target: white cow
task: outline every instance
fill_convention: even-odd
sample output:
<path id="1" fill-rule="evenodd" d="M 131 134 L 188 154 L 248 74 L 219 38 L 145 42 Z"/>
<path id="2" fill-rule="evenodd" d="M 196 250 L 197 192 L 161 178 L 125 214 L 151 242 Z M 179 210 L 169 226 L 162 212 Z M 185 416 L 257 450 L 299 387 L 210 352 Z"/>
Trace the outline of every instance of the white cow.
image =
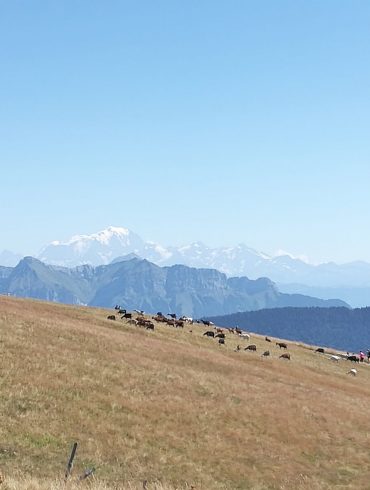
<path id="1" fill-rule="evenodd" d="M 336 355 L 332 355 L 328 358 L 331 360 L 337 362 L 339 362 L 340 358 L 341 360 L 340 356 Z"/>

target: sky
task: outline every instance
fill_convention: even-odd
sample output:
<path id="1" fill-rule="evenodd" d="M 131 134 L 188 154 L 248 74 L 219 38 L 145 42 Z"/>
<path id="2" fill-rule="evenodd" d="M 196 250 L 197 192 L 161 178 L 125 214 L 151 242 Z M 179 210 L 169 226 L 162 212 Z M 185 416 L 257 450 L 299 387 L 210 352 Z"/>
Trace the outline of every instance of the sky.
<path id="1" fill-rule="evenodd" d="M 0 0 L 0 249 L 35 255 L 45 243 L 99 231 L 111 225 L 127 227 L 146 239 L 173 246 L 199 240 L 211 246 L 245 244 L 271 254 L 281 250 L 308 257 L 312 262 L 370 260 L 370 191 L 370 2 L 358 0 L 227 0 L 57 1 Z"/>

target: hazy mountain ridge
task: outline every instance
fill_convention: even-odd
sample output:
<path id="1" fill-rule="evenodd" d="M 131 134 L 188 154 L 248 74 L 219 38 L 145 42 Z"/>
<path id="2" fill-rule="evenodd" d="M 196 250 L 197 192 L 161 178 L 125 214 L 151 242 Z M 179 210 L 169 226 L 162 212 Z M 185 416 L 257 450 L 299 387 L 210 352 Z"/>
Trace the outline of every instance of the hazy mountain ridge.
<path id="1" fill-rule="evenodd" d="M 118 257 L 133 253 L 161 266 L 167 266 L 181 264 L 199 268 L 213 268 L 225 273 L 229 276 L 241 276 L 245 275 L 253 279 L 261 277 L 268 277 L 275 282 L 285 284 L 299 284 L 318 287 L 337 287 L 341 286 L 370 287 L 370 264 L 362 261 L 357 261 L 341 265 L 331 262 L 314 265 L 288 255 L 271 256 L 265 253 L 257 251 L 243 244 L 232 247 L 209 247 L 201 242 L 197 242 L 187 245 L 177 247 L 160 245 L 153 242 L 146 242 L 140 236 L 125 228 L 115 227 L 110 227 L 105 230 L 91 235 L 78 235 L 65 242 L 55 241 L 45 247 L 38 256 L 39 259 L 52 265 L 75 266 L 87 263 L 94 265 L 105 265 Z"/>
<path id="2" fill-rule="evenodd" d="M 15 253 L 12 252 L 8 250 L 3 250 L 0 254 L 0 267 L 13 267 L 22 259 L 22 255 Z"/>
<path id="3" fill-rule="evenodd" d="M 225 274 L 213 269 L 196 269 L 181 265 L 161 267 L 143 259 L 134 258 L 96 267 L 87 265 L 70 268 L 48 265 L 32 257 L 25 257 L 14 269 L 8 270 L 0 282 L 1 292 L 23 297 L 30 297 L 66 303 L 111 307 L 118 303 L 129 309 L 136 308 L 151 312 L 162 311 L 166 313 L 172 311 L 190 316 L 219 315 L 241 311 L 284 306 L 347 306 L 344 302 L 337 300 L 326 301 L 301 295 L 289 295 L 279 292 L 274 283 L 266 278 L 251 280 L 246 277 L 236 278 L 228 278 Z"/>
<path id="4" fill-rule="evenodd" d="M 88 263 L 93 266 L 106 265 L 130 254 L 145 259 L 160 266 L 169 266 L 181 264 L 191 267 L 215 269 L 225 273 L 230 277 L 245 276 L 255 280 L 261 277 L 268 277 L 277 284 L 285 293 L 309 295 L 324 299 L 339 297 L 353 306 L 362 306 L 370 304 L 370 264 L 362 261 L 357 261 L 345 264 L 338 264 L 331 262 L 314 265 L 288 255 L 272 256 L 255 250 L 243 244 L 232 247 L 223 247 L 213 248 L 199 242 L 177 247 L 160 245 L 153 242 L 144 241 L 140 236 L 125 228 L 119 227 L 108 227 L 107 229 L 90 235 L 77 235 L 66 241 L 55 241 L 44 247 L 38 256 L 39 260 L 49 264 L 67 267 L 74 267 Z M 15 265 L 18 256 L 5 251 L 0 257 L 0 264 Z"/>

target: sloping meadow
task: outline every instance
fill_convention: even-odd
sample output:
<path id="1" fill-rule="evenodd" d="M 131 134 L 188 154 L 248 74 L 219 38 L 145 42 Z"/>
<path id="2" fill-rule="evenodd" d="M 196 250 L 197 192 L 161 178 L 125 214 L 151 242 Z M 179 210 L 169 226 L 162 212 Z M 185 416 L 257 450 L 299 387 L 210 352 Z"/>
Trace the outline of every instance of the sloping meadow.
<path id="1" fill-rule="evenodd" d="M 4 488 L 38 488 L 43 489 L 43 481 L 62 481 L 72 443 L 77 440 L 78 446 L 72 478 L 76 478 L 88 468 L 95 468 L 95 488 L 146 488 L 247 489 L 282 489 L 289 488 L 322 489 L 367 487 L 370 470 L 370 438 L 368 409 L 370 402 L 370 367 L 366 364 L 356 365 L 357 377 L 346 375 L 352 366 L 347 360 L 334 363 L 308 346 L 288 343 L 291 360 L 279 359 L 279 347 L 254 334 L 249 342 L 226 331 L 225 345 L 202 335 L 206 329 L 196 324 L 177 329 L 157 323 L 153 332 L 120 320 L 108 321 L 107 310 L 75 307 L 0 296 L 0 469 L 5 477 Z M 243 351 L 250 342 L 256 345 L 257 352 Z M 21 481 L 33 481 L 33 487 L 22 487 Z M 271 352 L 269 357 L 260 356 L 267 348 Z"/>

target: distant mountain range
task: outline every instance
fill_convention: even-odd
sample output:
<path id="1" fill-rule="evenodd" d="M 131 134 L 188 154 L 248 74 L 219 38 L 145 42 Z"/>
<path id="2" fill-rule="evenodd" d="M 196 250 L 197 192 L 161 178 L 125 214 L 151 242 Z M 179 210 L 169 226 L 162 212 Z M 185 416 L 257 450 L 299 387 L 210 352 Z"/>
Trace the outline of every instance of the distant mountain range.
<path id="1" fill-rule="evenodd" d="M 138 235 L 125 228 L 119 227 L 110 227 L 105 230 L 91 235 L 77 235 L 64 242 L 54 241 L 43 248 L 37 258 L 49 264 L 70 267 L 87 264 L 95 266 L 108 264 L 118 257 L 132 253 L 160 266 L 167 266 L 182 264 L 191 267 L 216 269 L 230 276 L 246 276 L 252 279 L 267 277 L 279 285 L 282 290 L 288 293 L 310 294 L 326 299 L 332 297 L 340 297 L 354 306 L 370 304 L 370 264 L 359 261 L 340 265 L 333 262 L 313 265 L 287 255 L 271 256 L 242 244 L 232 247 L 211 248 L 200 242 L 178 247 L 162 245 L 145 241 Z M 19 256 L 12 256 L 11 252 L 3 252 L 0 256 L 0 264 L 13 266 L 19 261 Z"/>
<path id="2" fill-rule="evenodd" d="M 209 317 L 219 326 L 233 326 L 237 325 L 244 330 L 269 336 L 302 342 L 312 345 L 327 346 L 346 351 L 357 352 L 361 350 L 366 351 L 370 349 L 370 308 L 349 309 L 345 308 L 290 308 L 270 309 L 238 313 L 225 316 Z"/>
<path id="3" fill-rule="evenodd" d="M 84 265 L 71 268 L 49 265 L 37 259 L 30 257 L 23 258 L 16 267 L 0 267 L 0 293 L 72 304 L 82 304 L 109 307 L 119 304 L 128 309 L 142 309 L 148 312 L 175 312 L 180 315 L 199 317 L 207 315 L 223 315 L 232 312 L 291 306 L 349 306 L 341 300 L 324 300 L 297 294 L 286 294 L 279 292 L 275 284 L 266 278 L 251 280 L 246 277 L 234 277 L 228 278 L 225 274 L 213 269 L 198 269 L 180 265 L 160 267 L 144 259 L 140 259 L 131 255 L 114 260 L 111 264 L 98 266 Z"/>

